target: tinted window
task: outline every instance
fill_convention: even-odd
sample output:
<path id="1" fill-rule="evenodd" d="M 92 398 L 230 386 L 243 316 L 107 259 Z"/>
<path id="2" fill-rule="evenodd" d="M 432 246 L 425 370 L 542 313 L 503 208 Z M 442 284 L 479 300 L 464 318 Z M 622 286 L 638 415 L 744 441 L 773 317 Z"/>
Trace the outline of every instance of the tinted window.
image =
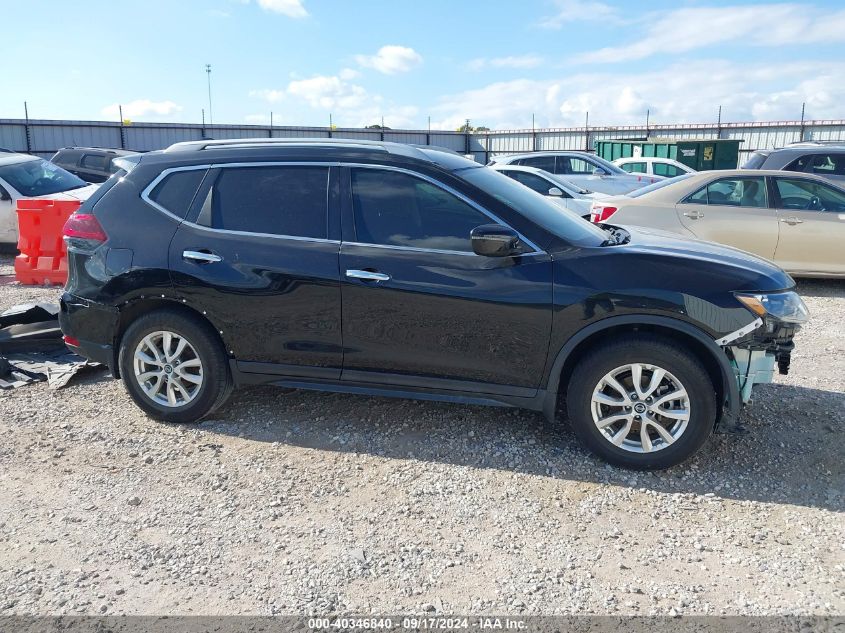
<path id="1" fill-rule="evenodd" d="M 765 182 L 762 178 L 727 178 L 714 181 L 686 198 L 683 202 L 714 205 L 763 208 L 767 207 Z"/>
<path id="2" fill-rule="evenodd" d="M 830 176 L 832 175 L 841 176 L 845 175 L 845 154 L 819 154 L 814 157 L 811 170 L 813 173 Z"/>
<path id="3" fill-rule="evenodd" d="M 812 161 L 813 157 L 812 155 L 806 155 L 800 157 L 789 164 L 783 169 L 786 171 L 804 172 Z"/>
<path id="4" fill-rule="evenodd" d="M 654 174 L 671 178 L 687 172 L 674 165 L 663 163 L 653 163 L 653 170 Z"/>
<path id="5" fill-rule="evenodd" d="M 365 243 L 472 252 L 469 232 L 478 226 L 491 223 L 490 218 L 450 193 L 424 180 L 404 173 L 374 169 L 352 169 L 353 203 L 355 226 L 358 241 Z"/>
<path id="6" fill-rule="evenodd" d="M 173 172 L 165 177 L 153 190 L 150 195 L 150 199 L 154 201 L 159 205 L 180 218 L 184 218 L 187 213 L 196 192 L 205 173 L 204 169 Z"/>
<path id="7" fill-rule="evenodd" d="M 554 173 L 555 173 L 555 156 L 538 156 L 536 157 L 532 157 L 520 160 L 519 164 L 533 167 Z"/>
<path id="8" fill-rule="evenodd" d="M 808 180 L 797 179 L 777 178 L 776 183 L 777 192 L 780 198 L 779 208 L 815 211 L 831 211 L 840 212 L 845 211 L 845 193 L 830 186 Z"/>
<path id="9" fill-rule="evenodd" d="M 627 194 L 627 197 L 636 198 L 668 186 L 674 185 L 681 181 L 695 175 L 690 173 L 685 173 L 672 180 L 662 180 L 647 186 L 635 190 Z M 701 192 L 706 191 L 703 187 L 702 190 L 685 199 L 684 202 L 695 202 L 692 198 Z M 706 193 L 704 199 L 706 201 Z"/>
<path id="10" fill-rule="evenodd" d="M 768 156 L 768 152 L 752 152 L 742 167 L 744 169 L 760 169 Z"/>
<path id="11" fill-rule="evenodd" d="M 523 172 L 512 172 L 507 175 L 535 191 L 544 195 L 548 195 L 548 190 L 554 186 L 544 179 L 534 174 Z"/>
<path id="12" fill-rule="evenodd" d="M 270 167 L 223 168 L 212 190 L 211 209 L 211 224 L 215 228 L 256 233 L 314 238 L 327 238 L 328 190 L 328 168 L 303 166 L 274 166 Z"/>
<path id="13" fill-rule="evenodd" d="M 643 162 L 631 162 L 625 164 L 619 165 L 623 170 L 629 173 L 646 173 L 646 164 Z"/>
<path id="14" fill-rule="evenodd" d="M 104 171 L 108 169 L 109 158 L 105 155 L 85 154 L 82 158 L 80 164 L 82 167 L 92 169 Z"/>

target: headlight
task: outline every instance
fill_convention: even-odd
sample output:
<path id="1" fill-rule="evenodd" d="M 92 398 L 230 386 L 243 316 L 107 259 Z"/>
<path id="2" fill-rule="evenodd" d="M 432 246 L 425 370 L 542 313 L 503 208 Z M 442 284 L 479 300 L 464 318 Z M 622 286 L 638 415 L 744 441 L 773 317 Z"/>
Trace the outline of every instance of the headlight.
<path id="1" fill-rule="evenodd" d="M 786 323 L 804 324 L 809 320 L 809 311 L 800 296 L 793 291 L 765 294 L 735 294 L 738 300 L 753 313 L 762 318 L 770 317 Z"/>

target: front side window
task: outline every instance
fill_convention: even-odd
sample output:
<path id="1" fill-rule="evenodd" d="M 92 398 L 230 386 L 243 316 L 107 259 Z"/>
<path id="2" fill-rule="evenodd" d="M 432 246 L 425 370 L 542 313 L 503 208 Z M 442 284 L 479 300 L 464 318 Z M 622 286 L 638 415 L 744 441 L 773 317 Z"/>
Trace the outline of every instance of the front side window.
<path id="1" fill-rule="evenodd" d="M 41 159 L 35 159 L 0 166 L 0 177 L 20 194 L 29 197 L 47 195 L 80 188 L 88 186 L 88 183 L 51 162 Z"/>
<path id="2" fill-rule="evenodd" d="M 787 165 L 784 169 L 786 171 L 803 172 L 807 171 L 808 166 L 812 163 L 813 155 L 805 155 L 796 159 Z"/>
<path id="3" fill-rule="evenodd" d="M 328 216 L 328 167 L 308 166 L 269 166 L 265 167 L 239 167 L 222 169 L 211 191 L 211 227 L 220 229 L 286 236 L 323 239 L 327 237 Z"/>
<path id="4" fill-rule="evenodd" d="M 767 208 L 767 200 L 765 182 L 763 177 L 757 178 L 727 178 L 714 181 L 685 198 L 683 202 L 687 203 L 742 207 Z"/>
<path id="5" fill-rule="evenodd" d="M 443 250 L 472 252 L 470 233 L 476 227 L 493 222 L 490 218 L 454 195 L 429 182 L 406 173 L 375 169 L 352 169 L 352 184 L 354 221 L 357 241 L 364 243 Z"/>
<path id="6" fill-rule="evenodd" d="M 646 173 L 646 164 L 643 162 L 631 162 L 620 165 L 623 170 L 629 173 Z"/>
<path id="7" fill-rule="evenodd" d="M 778 208 L 814 211 L 829 211 L 840 212 L 845 211 L 845 192 L 823 184 L 808 180 L 787 178 L 777 178 L 775 182 L 778 195 L 780 199 Z"/>

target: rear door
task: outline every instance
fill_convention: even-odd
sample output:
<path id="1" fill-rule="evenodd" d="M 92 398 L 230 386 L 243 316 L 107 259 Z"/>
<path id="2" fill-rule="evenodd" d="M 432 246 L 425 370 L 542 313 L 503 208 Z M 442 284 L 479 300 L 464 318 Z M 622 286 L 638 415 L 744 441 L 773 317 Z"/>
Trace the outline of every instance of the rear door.
<path id="1" fill-rule="evenodd" d="M 520 396 L 534 396 L 539 384 L 548 349 L 551 329 L 552 273 L 550 256 L 536 249 L 532 255 L 498 258 L 478 256 L 471 250 L 470 231 L 480 225 L 498 222 L 475 204 L 428 177 L 402 170 L 358 166 L 349 168 L 350 195 L 345 202 L 341 255 L 344 359 L 343 380 Z"/>
<path id="2" fill-rule="evenodd" d="M 241 371 L 329 379 L 339 379 L 342 365 L 340 287 L 338 270 L 339 222 L 336 210 L 337 192 L 333 167 L 319 164 L 254 163 L 235 166 L 222 166 L 209 170 L 192 204 L 187 220 L 181 224 L 171 243 L 169 260 L 174 286 L 193 308 L 207 312 L 222 331 L 222 336 Z"/>
<path id="3" fill-rule="evenodd" d="M 780 235 L 775 254 L 774 261 L 790 272 L 797 272 L 845 274 L 845 191 L 810 179 L 797 177 L 778 177 L 774 179 L 777 213 L 780 229 Z"/>
<path id="4" fill-rule="evenodd" d="M 771 259 L 774 255 L 778 239 L 778 228 L 777 213 L 769 205 L 765 178 L 761 176 L 734 176 L 714 180 L 676 204 L 676 211 L 682 224 L 700 239 L 725 244 Z"/>

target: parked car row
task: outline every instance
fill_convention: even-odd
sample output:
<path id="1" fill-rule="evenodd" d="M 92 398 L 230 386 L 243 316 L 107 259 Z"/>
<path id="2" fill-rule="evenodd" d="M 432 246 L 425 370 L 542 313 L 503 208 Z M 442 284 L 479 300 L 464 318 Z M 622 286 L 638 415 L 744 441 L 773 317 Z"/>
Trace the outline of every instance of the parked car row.
<path id="1" fill-rule="evenodd" d="M 735 431 L 739 406 L 750 398 L 752 386 L 789 367 L 793 336 L 808 315 L 790 277 L 773 263 L 735 249 L 640 228 L 592 224 L 553 201 L 558 190 L 588 196 L 553 174 L 503 161 L 493 170 L 449 152 L 389 143 L 338 140 L 250 140 L 183 142 L 165 150 L 120 159 L 119 170 L 64 226 L 70 267 L 59 319 L 69 348 L 111 368 L 139 407 L 155 418 L 175 422 L 196 422 L 222 405 L 235 385 L 265 383 L 297 388 L 519 407 L 541 411 L 552 420 L 562 404 L 577 436 L 594 452 L 614 464 L 640 469 L 665 468 L 695 454 L 715 428 Z M 597 175 L 577 163 L 581 155 L 554 156 L 545 166 L 596 181 L 643 178 L 609 170 Z M 544 196 L 517 181 L 521 174 L 543 178 Z M 743 198 L 746 189 L 724 195 Z"/>

